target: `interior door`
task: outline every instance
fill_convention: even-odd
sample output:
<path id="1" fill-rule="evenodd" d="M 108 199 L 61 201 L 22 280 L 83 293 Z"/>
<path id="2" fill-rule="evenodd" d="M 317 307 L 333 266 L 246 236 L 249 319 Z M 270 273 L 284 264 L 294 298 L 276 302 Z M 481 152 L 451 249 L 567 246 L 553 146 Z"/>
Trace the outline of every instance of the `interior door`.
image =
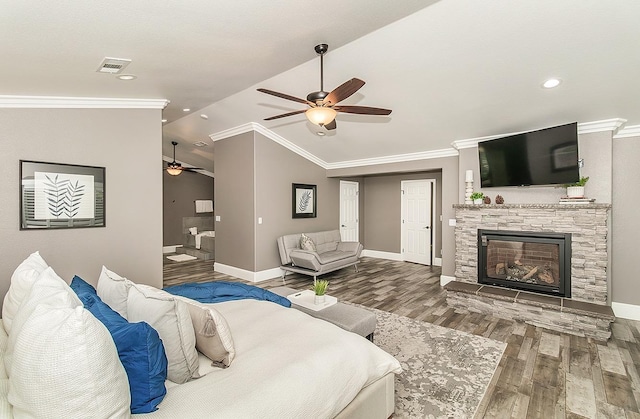
<path id="1" fill-rule="evenodd" d="M 340 227 L 341 239 L 344 241 L 359 241 L 359 223 L 358 219 L 359 215 L 359 182 L 344 181 L 340 181 Z"/>
<path id="2" fill-rule="evenodd" d="M 401 181 L 402 195 L 402 223 L 401 230 L 402 252 L 403 260 L 410 262 L 418 263 L 428 265 L 432 264 L 432 180 Z"/>

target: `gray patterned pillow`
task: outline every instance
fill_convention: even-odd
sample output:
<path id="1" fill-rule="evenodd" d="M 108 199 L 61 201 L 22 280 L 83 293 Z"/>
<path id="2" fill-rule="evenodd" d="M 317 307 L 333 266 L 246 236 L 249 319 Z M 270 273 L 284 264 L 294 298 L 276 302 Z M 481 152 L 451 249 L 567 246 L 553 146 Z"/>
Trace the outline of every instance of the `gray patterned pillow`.
<path id="1" fill-rule="evenodd" d="M 300 238 L 300 248 L 304 250 L 316 252 L 317 251 L 316 246 L 312 239 L 307 236 L 303 233 Z"/>

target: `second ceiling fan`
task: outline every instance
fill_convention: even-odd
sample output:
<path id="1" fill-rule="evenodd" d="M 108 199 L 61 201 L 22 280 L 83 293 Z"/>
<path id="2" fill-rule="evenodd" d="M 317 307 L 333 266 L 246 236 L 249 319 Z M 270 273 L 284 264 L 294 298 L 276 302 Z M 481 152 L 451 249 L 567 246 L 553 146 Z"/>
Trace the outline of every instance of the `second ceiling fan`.
<path id="1" fill-rule="evenodd" d="M 262 88 L 257 89 L 258 91 L 285 99 L 305 104 L 309 106 L 309 108 L 286 113 L 263 119 L 267 121 L 295 115 L 305 113 L 309 121 L 317 125 L 323 126 L 328 130 L 332 130 L 336 129 L 336 123 L 335 118 L 338 112 L 346 113 L 370 115 L 389 115 L 392 111 L 388 109 L 370 107 L 353 105 L 338 105 L 338 103 L 354 94 L 366 83 L 362 80 L 355 78 L 349 80 L 330 92 L 325 92 L 323 85 L 323 56 L 328 50 L 328 44 L 320 44 L 315 46 L 315 50 L 320 56 L 320 91 L 314 92 L 308 94 L 306 100 L 282 93 Z"/>

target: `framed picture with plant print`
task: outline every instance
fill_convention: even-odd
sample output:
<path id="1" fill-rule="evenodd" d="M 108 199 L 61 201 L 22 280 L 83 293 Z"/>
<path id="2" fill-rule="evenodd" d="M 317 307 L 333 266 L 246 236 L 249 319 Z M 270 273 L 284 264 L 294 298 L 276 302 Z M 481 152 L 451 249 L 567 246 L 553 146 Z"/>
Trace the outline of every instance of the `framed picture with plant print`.
<path id="1" fill-rule="evenodd" d="M 105 227 L 105 167 L 98 167 L 20 160 L 20 230 Z"/>
<path id="2" fill-rule="evenodd" d="M 317 218 L 317 202 L 316 185 L 300 184 L 293 183 L 292 186 L 292 218 Z"/>

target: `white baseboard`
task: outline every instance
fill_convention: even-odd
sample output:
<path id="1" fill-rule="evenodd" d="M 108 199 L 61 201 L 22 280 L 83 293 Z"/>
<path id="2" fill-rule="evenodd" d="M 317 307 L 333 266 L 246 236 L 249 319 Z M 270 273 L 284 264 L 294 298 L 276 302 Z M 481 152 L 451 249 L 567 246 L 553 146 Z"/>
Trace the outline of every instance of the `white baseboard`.
<path id="1" fill-rule="evenodd" d="M 442 258 L 434 258 L 433 261 L 433 265 L 436 266 L 442 266 Z"/>
<path id="2" fill-rule="evenodd" d="M 440 285 L 443 286 L 450 282 L 454 281 L 455 279 L 455 277 L 451 276 L 441 275 L 440 278 Z"/>
<path id="3" fill-rule="evenodd" d="M 398 253 L 389 252 L 372 250 L 364 249 L 362 252 L 362 256 L 376 258 L 391 260 L 396 261 L 403 261 L 402 254 Z"/>
<path id="4" fill-rule="evenodd" d="M 611 306 L 613 310 L 616 317 L 633 320 L 640 321 L 640 305 L 633 305 L 624 303 L 612 302 Z"/>
<path id="5" fill-rule="evenodd" d="M 183 245 L 174 245 L 170 246 L 163 246 L 163 254 L 170 253 L 174 253 L 176 252 L 176 248 L 181 247 L 183 247 Z"/>
<path id="6" fill-rule="evenodd" d="M 250 271 L 232 266 L 214 262 L 214 271 L 232 276 L 255 283 L 275 278 L 282 277 L 282 270 L 279 268 L 274 268 L 257 272 Z"/>

